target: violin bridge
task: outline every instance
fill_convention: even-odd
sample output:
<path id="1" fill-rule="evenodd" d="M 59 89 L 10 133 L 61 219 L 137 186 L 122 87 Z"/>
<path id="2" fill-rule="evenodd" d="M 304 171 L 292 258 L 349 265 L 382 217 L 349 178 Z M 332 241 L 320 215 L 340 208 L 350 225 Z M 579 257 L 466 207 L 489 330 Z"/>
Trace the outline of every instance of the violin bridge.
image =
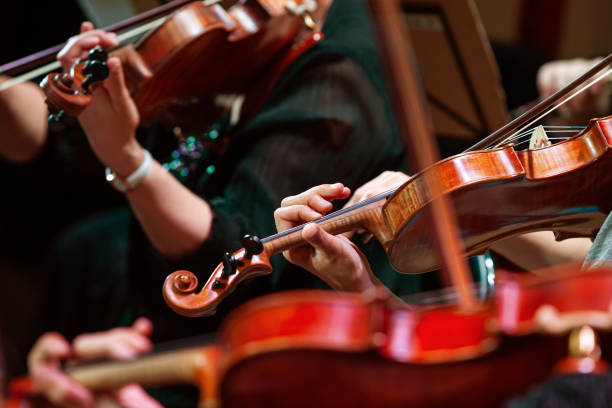
<path id="1" fill-rule="evenodd" d="M 535 128 L 532 133 L 529 146 L 530 150 L 536 149 L 544 147 L 551 145 L 550 141 L 543 126 L 540 125 Z"/>

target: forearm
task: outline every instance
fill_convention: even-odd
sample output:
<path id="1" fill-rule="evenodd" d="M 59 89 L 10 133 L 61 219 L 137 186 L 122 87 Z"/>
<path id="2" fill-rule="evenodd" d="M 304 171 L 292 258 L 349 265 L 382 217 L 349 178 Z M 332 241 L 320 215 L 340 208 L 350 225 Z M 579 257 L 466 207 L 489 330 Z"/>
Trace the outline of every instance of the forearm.
<path id="1" fill-rule="evenodd" d="M 583 262 L 586 255 L 592 244 L 589 238 L 574 238 L 561 241 L 556 241 L 552 232 L 548 231 L 540 231 L 510 238 L 495 243 L 490 249 L 498 253 L 524 269 L 530 271 L 555 265 L 568 263 Z"/>
<path id="2" fill-rule="evenodd" d="M 165 256 L 171 258 L 178 258 L 196 250 L 209 236 L 213 217 L 213 213 L 208 203 L 187 189 L 162 167 L 158 162 L 154 161 L 151 171 L 141 184 L 126 194 L 132 208 L 141 226 L 156 249 Z"/>
<path id="3" fill-rule="evenodd" d="M 47 134 L 47 107 L 44 100 L 44 93 L 33 83 L 22 83 L 0 92 L 0 129 L 0 155 L 13 162 L 26 162 L 34 158 L 40 151 L 46 142 Z M 0 83 L 4 82 L 9 78 L 0 76 Z"/>

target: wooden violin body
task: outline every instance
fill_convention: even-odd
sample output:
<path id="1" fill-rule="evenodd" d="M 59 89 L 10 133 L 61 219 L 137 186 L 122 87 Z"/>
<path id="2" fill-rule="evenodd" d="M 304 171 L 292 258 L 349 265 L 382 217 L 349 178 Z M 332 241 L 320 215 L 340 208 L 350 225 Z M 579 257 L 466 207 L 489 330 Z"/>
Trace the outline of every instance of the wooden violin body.
<path id="1" fill-rule="evenodd" d="M 450 406 L 498 406 L 551 376 L 559 360 L 567 355 L 567 332 L 588 323 L 605 330 L 612 330 L 612 272 L 609 268 L 586 271 L 571 266 L 529 274 L 501 274 L 492 298 L 481 300 L 476 310 L 462 311 L 454 304 L 419 306 L 403 304 L 383 288 L 364 295 L 323 291 L 292 291 L 253 299 L 232 312 L 222 324 L 216 344 L 199 348 L 143 357 L 137 360 L 78 368 L 69 374 L 81 383 L 98 390 L 133 382 L 149 385 L 187 383 L 200 387 L 202 406 L 249 407 L 289 406 L 320 407 L 355 406 L 359 407 Z M 555 316 L 541 312 L 551 308 L 557 311 Z M 607 335 L 604 345 L 611 344 Z"/>
<path id="2" fill-rule="evenodd" d="M 591 121 L 585 130 L 565 141 L 535 150 L 517 151 L 510 145 L 490 150 L 469 152 L 448 158 L 417 174 L 388 198 L 383 209 L 385 222 L 393 238 L 388 242 L 383 242 L 391 264 L 397 271 L 404 273 L 421 273 L 434 270 L 440 265 L 431 243 L 430 227 L 421 212 L 433 200 L 424 187 L 426 177 L 434 177 L 442 183 L 442 193 L 451 196 L 457 216 L 460 237 L 466 256 L 484 253 L 493 242 L 515 235 L 542 230 L 553 230 L 559 240 L 570 237 L 594 237 L 612 208 L 612 116 Z"/>
<path id="3" fill-rule="evenodd" d="M 555 231 L 559 239 L 578 236 L 594 237 L 612 207 L 612 116 L 591 121 L 585 130 L 562 142 L 537 150 L 517 151 L 510 145 L 494 149 L 465 153 L 442 160 L 414 176 L 398 189 L 321 218 L 315 222 L 333 235 L 362 228 L 372 233 L 385 249 L 392 266 L 401 273 L 424 273 L 438 268 L 438 260 L 432 243 L 431 228 L 422 212 L 433 199 L 426 186 L 427 177 L 437 178 L 442 185 L 441 193 L 451 197 L 455 206 L 462 247 L 467 255 L 482 253 L 494 242 L 514 235 L 543 230 Z M 219 265 L 198 293 L 198 279 L 189 271 L 176 271 L 167 277 L 163 291 L 166 302 L 177 313 L 193 317 L 213 313 L 216 307 L 242 280 L 271 273 L 269 258 L 273 255 L 305 243 L 301 237 L 301 226 L 263 239 L 256 245 L 246 242 L 252 248 L 248 251 L 243 248 L 226 256 L 226 260 Z"/>
<path id="4" fill-rule="evenodd" d="M 162 25 L 150 33 L 137 44 L 121 47 L 111 51 L 109 55 L 118 57 L 122 60 L 127 84 L 139 110 L 143 124 L 150 123 L 161 110 L 177 104 L 188 102 L 193 98 L 203 98 L 222 93 L 244 93 L 256 76 L 261 75 L 262 69 L 284 50 L 288 49 L 299 30 L 304 26 L 303 18 L 287 11 L 284 0 L 248 0 L 239 2 L 226 11 L 218 4 L 206 6 L 200 1 L 194 1 L 172 13 Z M 42 84 L 50 105 L 76 117 L 87 105 L 91 97 L 90 80 L 82 87 L 87 75 L 84 61 L 76 64 L 70 74 L 49 74 Z"/>

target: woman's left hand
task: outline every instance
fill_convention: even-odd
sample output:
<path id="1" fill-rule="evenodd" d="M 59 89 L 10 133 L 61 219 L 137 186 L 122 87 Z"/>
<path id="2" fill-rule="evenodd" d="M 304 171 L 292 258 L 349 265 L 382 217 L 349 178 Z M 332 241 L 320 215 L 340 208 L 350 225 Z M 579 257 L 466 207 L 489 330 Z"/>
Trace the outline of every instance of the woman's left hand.
<path id="1" fill-rule="evenodd" d="M 323 230 L 319 225 L 313 223 L 303 226 L 302 237 L 309 245 L 298 247 L 284 252 L 285 259 L 309 271 L 323 280 L 335 289 L 347 291 L 365 291 L 377 285 L 378 281 L 373 274 L 365 257 L 349 239 L 342 235 L 334 236 Z M 332 209 L 331 201 L 348 197 L 351 190 L 339 183 L 316 186 L 298 195 L 285 198 L 274 214 L 277 230 L 281 232 L 299 225 L 318 219 Z"/>

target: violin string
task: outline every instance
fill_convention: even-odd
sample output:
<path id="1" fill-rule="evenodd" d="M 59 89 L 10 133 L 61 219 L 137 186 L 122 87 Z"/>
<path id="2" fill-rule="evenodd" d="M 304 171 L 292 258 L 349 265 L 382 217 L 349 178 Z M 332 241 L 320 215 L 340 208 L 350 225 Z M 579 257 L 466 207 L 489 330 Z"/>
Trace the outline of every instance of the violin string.
<path id="1" fill-rule="evenodd" d="M 532 135 L 532 132 L 531 132 L 520 135 L 517 135 L 517 136 L 507 141 L 509 142 L 513 142 L 517 140 L 521 140 L 530 139 Z M 568 130 L 569 131 L 551 131 L 547 132 L 547 135 L 561 133 L 571 133 L 573 136 L 577 132 Z M 566 136 L 562 138 L 568 138 L 568 136 Z M 562 137 L 558 137 L 555 139 L 559 139 Z M 550 140 L 553 137 L 549 137 Z"/>
<path id="2" fill-rule="evenodd" d="M 576 131 L 585 129 L 587 126 L 543 126 L 547 134 L 558 133 L 571 133 L 572 135 L 576 134 Z M 532 128 L 506 140 L 506 143 L 516 142 L 514 143 L 518 145 L 525 142 L 525 141 L 530 139 L 533 132 L 536 128 Z M 572 136 L 567 137 L 549 137 L 549 140 L 565 140 Z M 516 141 L 520 140 L 520 142 Z"/>
<path id="3" fill-rule="evenodd" d="M 341 209 L 326 215 L 312 222 L 318 224 L 341 215 L 352 211 L 378 201 L 384 198 L 387 198 L 393 194 L 397 189 L 392 189 L 368 199 L 346 208 Z M 302 230 L 307 223 L 306 223 L 273 235 L 267 237 L 260 240 L 263 244 L 283 237 L 298 231 Z"/>
<path id="4" fill-rule="evenodd" d="M 586 126 L 543 126 L 544 129 L 547 133 L 552 132 L 565 131 L 567 132 L 577 130 L 582 130 L 586 128 Z M 531 134 L 536 128 L 535 127 L 518 134 L 519 135 Z"/>
<path id="5" fill-rule="evenodd" d="M 0 92 L 4 91 L 18 84 L 29 81 L 61 68 L 61 65 L 59 61 L 54 61 L 49 63 L 18 76 L 10 79 L 0 84 Z M 166 18 L 165 16 L 151 21 L 147 23 L 124 32 L 118 35 L 118 40 L 120 44 L 124 44 L 141 35 L 156 28 L 162 24 Z"/>
<path id="6" fill-rule="evenodd" d="M 585 126 L 545 126 L 543 127 L 547 134 L 554 133 L 576 133 L 577 130 L 582 130 L 586 128 Z M 526 137 L 530 137 L 535 129 L 536 128 L 532 128 L 525 131 L 507 140 L 507 142 L 511 142 L 518 139 Z"/>
<path id="7" fill-rule="evenodd" d="M 496 147 L 500 146 L 506 143 L 507 140 L 513 138 L 516 134 L 520 133 L 545 117 L 549 114 L 575 97 L 589 88 L 596 83 L 607 77 L 612 72 L 612 68 L 610 68 L 605 71 L 596 77 L 592 80 L 560 100 L 559 102 L 529 122 L 512 134 L 497 144 Z"/>

